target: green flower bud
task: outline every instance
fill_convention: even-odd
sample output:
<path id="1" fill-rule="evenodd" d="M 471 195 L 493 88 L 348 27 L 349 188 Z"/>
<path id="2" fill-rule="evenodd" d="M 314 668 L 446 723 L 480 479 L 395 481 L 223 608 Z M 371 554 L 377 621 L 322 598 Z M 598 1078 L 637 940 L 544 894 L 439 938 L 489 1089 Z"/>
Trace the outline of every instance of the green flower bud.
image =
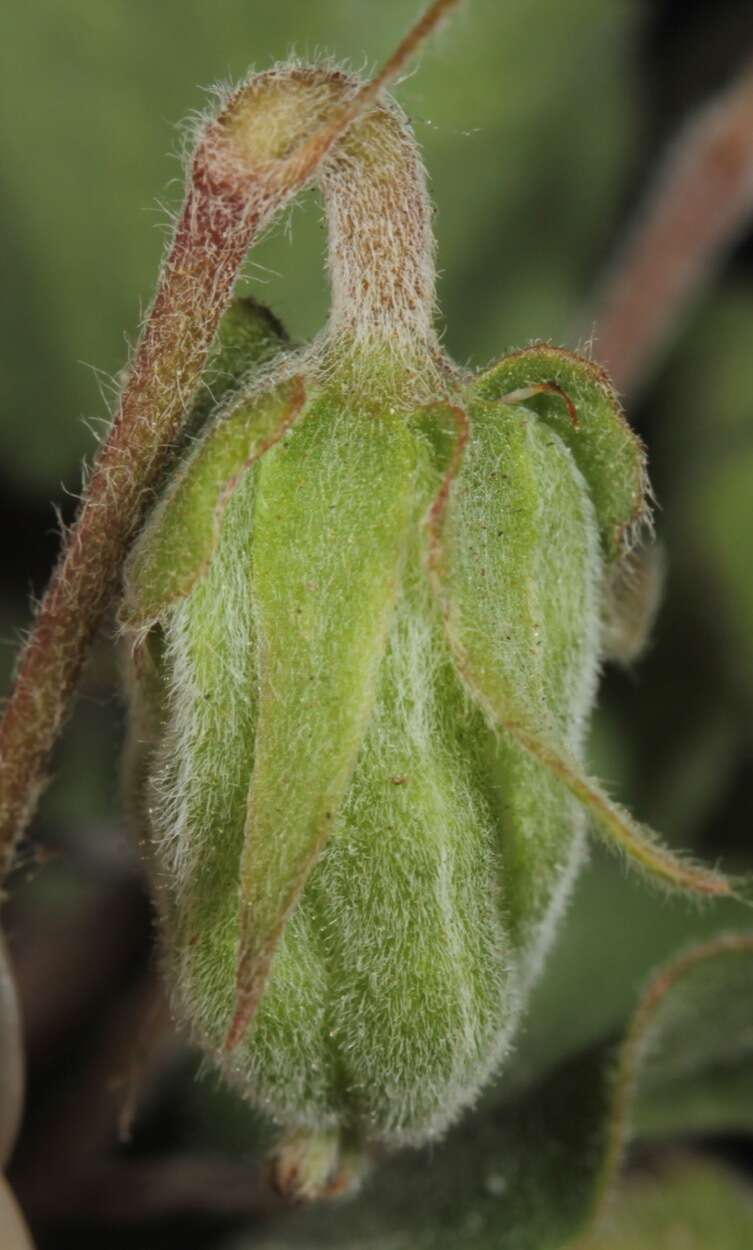
<path id="1" fill-rule="evenodd" d="M 342 1190 L 356 1174 L 359 1143 L 419 1143 L 443 1132 L 505 1058 L 584 854 L 585 808 L 646 866 L 672 880 L 676 861 L 651 842 L 579 771 L 612 599 L 605 591 L 645 517 L 646 480 L 641 446 L 624 421 L 606 378 L 589 361 L 543 345 L 509 356 L 480 375 L 465 374 L 444 357 L 432 332 L 432 244 L 423 174 L 406 121 L 394 106 L 381 104 L 350 130 L 320 176 L 329 221 L 333 308 L 329 329 L 307 349 L 282 352 L 210 416 L 152 512 L 129 561 L 122 617 L 130 641 L 131 811 L 147 859 L 176 1016 L 237 1086 L 288 1130 L 275 1167 L 279 1185 L 305 1196 Z M 280 148 L 288 112 L 321 111 L 353 86 L 339 73 L 295 70 L 257 76 L 251 125 L 264 132 L 267 102 Z"/>

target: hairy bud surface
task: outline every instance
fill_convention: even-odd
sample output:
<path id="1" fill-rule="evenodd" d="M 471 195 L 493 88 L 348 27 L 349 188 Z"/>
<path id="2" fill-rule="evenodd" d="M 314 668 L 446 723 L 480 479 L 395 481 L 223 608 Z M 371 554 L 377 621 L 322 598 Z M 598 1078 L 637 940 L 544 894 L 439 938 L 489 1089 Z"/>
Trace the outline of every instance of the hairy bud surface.
<path id="1" fill-rule="evenodd" d="M 641 446 L 624 421 L 607 379 L 588 361 L 549 346 L 531 347 L 471 376 L 442 353 L 433 332 L 433 248 L 423 173 L 407 123 L 395 106 L 380 103 L 348 132 L 320 175 L 330 229 L 333 311 L 330 325 L 311 346 L 292 350 L 265 311 L 241 301 L 228 316 L 212 366 L 229 391 L 201 424 L 151 514 L 128 563 L 122 621 L 129 643 L 131 722 L 128 768 L 131 817 L 148 863 L 176 1015 L 240 1089 L 288 1130 L 276 1164 L 279 1184 L 301 1195 L 338 1192 L 358 1176 L 357 1152 L 365 1143 L 420 1143 L 443 1132 L 507 1054 L 583 856 L 586 810 L 602 800 L 579 772 L 605 638 L 607 590 L 645 518 L 646 480 Z M 338 72 L 294 68 L 252 78 L 252 121 L 225 130 L 222 168 L 234 133 L 248 146 L 262 133 L 265 96 L 275 120 L 274 147 L 284 151 L 289 102 L 321 111 L 354 87 Z"/>

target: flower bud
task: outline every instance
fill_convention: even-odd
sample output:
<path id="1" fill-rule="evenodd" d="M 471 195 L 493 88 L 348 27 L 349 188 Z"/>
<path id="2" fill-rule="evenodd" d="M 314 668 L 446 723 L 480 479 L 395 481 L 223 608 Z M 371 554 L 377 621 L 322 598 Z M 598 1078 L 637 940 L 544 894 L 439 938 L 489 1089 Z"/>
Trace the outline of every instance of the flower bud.
<path id="1" fill-rule="evenodd" d="M 329 328 L 310 348 L 282 352 L 207 420 L 152 512 L 128 563 L 122 620 L 130 642 L 130 801 L 159 913 L 165 968 L 177 1017 L 235 1084 L 287 1130 L 274 1167 L 278 1185 L 300 1197 L 343 1190 L 358 1175 L 355 1152 L 371 1143 L 419 1143 L 442 1133 L 505 1058 L 583 856 L 586 810 L 646 866 L 671 878 L 675 864 L 579 771 L 602 651 L 607 584 L 644 520 L 646 484 L 642 447 L 624 422 L 607 379 L 588 361 L 545 345 L 508 356 L 480 375 L 465 374 L 442 355 L 431 327 L 433 276 L 429 210 L 422 171 L 407 123 L 394 106 L 380 103 L 349 131 L 319 177 L 328 213 L 334 306 Z M 262 127 L 265 83 L 279 119 L 281 93 L 317 107 L 354 89 L 342 74 L 296 69 L 254 79 L 254 126 Z"/>

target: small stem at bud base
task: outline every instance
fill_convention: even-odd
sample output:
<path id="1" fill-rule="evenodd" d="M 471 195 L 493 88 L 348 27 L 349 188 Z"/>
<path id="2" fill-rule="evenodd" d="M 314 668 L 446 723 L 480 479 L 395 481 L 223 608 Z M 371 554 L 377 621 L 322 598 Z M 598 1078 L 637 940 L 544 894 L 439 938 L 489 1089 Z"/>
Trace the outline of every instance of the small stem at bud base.
<path id="1" fill-rule="evenodd" d="M 0 869 L 6 874 L 12 865 L 15 846 L 29 820 L 44 782 L 48 759 L 94 635 L 117 588 L 122 565 L 157 478 L 168 459 L 200 381 L 207 355 L 245 253 L 272 216 L 315 174 L 325 157 L 372 105 L 381 89 L 396 78 L 411 56 L 459 0 L 435 0 L 375 78 L 358 89 L 330 93 L 323 108 L 314 115 L 279 108 L 272 127 L 264 117 L 254 80 L 229 97 L 218 117 L 204 128 L 194 152 L 186 200 L 162 272 L 158 289 L 125 381 L 111 430 L 91 473 L 81 508 L 19 660 L 15 684 L 0 722 Z"/>

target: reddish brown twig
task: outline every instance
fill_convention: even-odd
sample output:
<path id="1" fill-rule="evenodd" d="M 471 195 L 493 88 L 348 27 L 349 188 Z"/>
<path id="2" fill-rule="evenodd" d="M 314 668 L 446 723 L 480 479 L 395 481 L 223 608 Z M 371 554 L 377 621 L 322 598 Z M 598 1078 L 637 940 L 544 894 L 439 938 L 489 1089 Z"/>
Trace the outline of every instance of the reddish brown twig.
<path id="1" fill-rule="evenodd" d="M 619 390 L 627 393 L 641 385 L 659 352 L 701 285 L 711 277 L 729 248 L 740 235 L 753 212 L 753 62 L 749 62 L 733 86 L 707 104 L 689 124 L 669 152 L 655 182 L 585 324 L 594 327 L 594 355 L 607 368 Z"/>
<path id="2" fill-rule="evenodd" d="M 264 147 L 254 152 L 252 126 L 240 139 L 234 127 L 256 103 L 253 91 L 245 86 L 229 98 L 219 116 L 204 129 L 194 153 L 186 200 L 163 270 L 157 292 L 129 370 L 109 436 L 95 463 L 81 507 L 18 663 L 16 681 L 0 725 L 0 869 L 8 871 L 19 836 L 28 822 L 45 780 L 48 759 L 93 637 L 117 587 L 121 566 L 152 489 L 169 455 L 197 387 L 220 318 L 231 297 L 234 281 L 248 248 L 271 217 L 306 181 L 347 128 L 366 110 L 381 89 L 394 80 L 411 56 L 458 0 L 435 0 L 373 81 L 311 128 L 310 119 L 298 115 L 288 127 L 289 150 L 274 158 Z"/>

